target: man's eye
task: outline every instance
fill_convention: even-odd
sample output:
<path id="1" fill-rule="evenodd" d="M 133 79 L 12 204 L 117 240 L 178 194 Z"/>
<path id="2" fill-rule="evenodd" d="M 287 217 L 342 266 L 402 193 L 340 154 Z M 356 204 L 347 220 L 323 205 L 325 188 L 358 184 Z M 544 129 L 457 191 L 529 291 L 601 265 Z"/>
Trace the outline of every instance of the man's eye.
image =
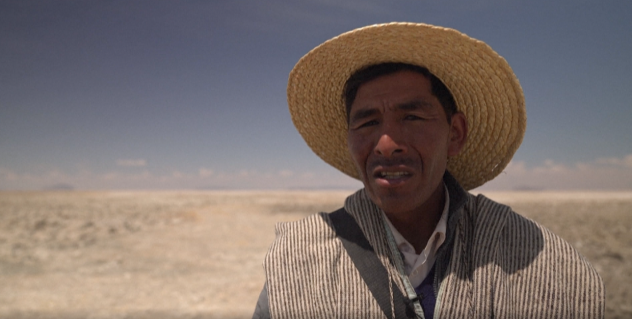
<path id="1" fill-rule="evenodd" d="M 366 122 L 358 126 L 358 128 L 362 128 L 371 126 L 376 125 L 379 123 L 375 120 L 371 120 L 371 121 Z"/>
<path id="2" fill-rule="evenodd" d="M 424 119 L 420 117 L 415 115 L 409 114 L 410 115 L 406 115 L 404 119 L 407 120 L 422 120 Z"/>

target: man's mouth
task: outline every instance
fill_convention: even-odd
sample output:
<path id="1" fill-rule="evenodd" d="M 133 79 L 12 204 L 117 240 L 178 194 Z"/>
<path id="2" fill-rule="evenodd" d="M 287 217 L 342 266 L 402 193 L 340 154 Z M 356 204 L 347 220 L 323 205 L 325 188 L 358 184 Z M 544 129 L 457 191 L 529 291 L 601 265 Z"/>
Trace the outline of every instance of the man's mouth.
<path id="1" fill-rule="evenodd" d="M 377 177 L 385 179 L 397 179 L 408 176 L 411 174 L 409 173 L 404 171 L 400 171 L 390 172 L 382 171 L 377 174 Z"/>
<path id="2" fill-rule="evenodd" d="M 382 187 L 390 188 L 395 187 L 399 187 L 407 183 L 417 172 L 414 168 L 417 163 L 413 159 L 400 157 L 402 158 L 390 159 L 384 159 L 382 158 L 376 159 L 368 163 L 368 167 L 370 168 L 370 173 L 373 179 L 373 182 Z"/>
<path id="3" fill-rule="evenodd" d="M 407 170 L 401 169 L 402 168 L 396 169 L 391 168 L 389 169 L 378 169 L 374 174 L 375 182 L 382 187 L 392 188 L 393 187 L 398 187 L 402 185 L 408 181 L 412 177 L 413 173 Z"/>

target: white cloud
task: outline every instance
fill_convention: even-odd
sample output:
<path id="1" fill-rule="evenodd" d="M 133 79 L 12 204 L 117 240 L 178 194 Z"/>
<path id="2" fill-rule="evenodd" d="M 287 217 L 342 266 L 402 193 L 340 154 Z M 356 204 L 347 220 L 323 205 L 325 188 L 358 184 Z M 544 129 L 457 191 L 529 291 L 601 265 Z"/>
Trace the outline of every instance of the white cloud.
<path id="1" fill-rule="evenodd" d="M 534 167 L 532 173 L 539 174 L 548 174 L 563 173 L 567 173 L 568 169 L 565 165 L 556 163 L 552 160 L 550 159 L 545 160 L 545 161 L 543 166 Z"/>
<path id="2" fill-rule="evenodd" d="M 311 179 L 315 177 L 315 174 L 311 172 L 306 172 L 302 174 L 301 173 L 301 178 L 306 179 Z"/>
<path id="3" fill-rule="evenodd" d="M 571 164 L 561 164 L 549 159 L 534 167 L 529 167 L 522 161 L 512 161 L 500 175 L 480 188 L 482 190 L 544 189 L 565 190 L 611 190 L 632 189 L 632 154 L 619 158 L 614 157 L 597 159 L 591 162 L 578 162 Z"/>
<path id="4" fill-rule="evenodd" d="M 0 190 L 34 190 L 47 189 L 55 185 L 68 185 L 77 190 L 106 189 L 120 190 L 131 189 L 255 189 L 334 188 L 342 188 L 355 189 L 362 187 L 360 183 L 333 170 L 324 172 L 299 172 L 287 170 L 258 172 L 252 169 L 244 169 L 240 171 L 230 172 L 216 171 L 201 167 L 197 172 L 187 172 L 183 170 L 174 170 L 163 173 L 157 173 L 145 168 L 141 171 L 121 169 L 100 173 L 96 173 L 84 168 L 70 173 L 55 169 L 40 173 L 18 173 L 5 167 L 0 167 Z"/>
<path id="5" fill-rule="evenodd" d="M 14 181 L 18 179 L 19 177 L 17 174 L 10 170 L 4 168 L 0 168 L 0 180 Z"/>
<path id="6" fill-rule="evenodd" d="M 608 158 L 600 158 L 595 161 L 599 164 L 610 165 L 625 167 L 632 168 L 632 154 L 631 154 L 621 158 L 612 157 Z"/>
<path id="7" fill-rule="evenodd" d="M 5 167 L 0 167 L 0 189 L 42 189 L 61 184 L 70 185 L 77 189 L 196 189 L 200 188 L 221 189 L 239 189 L 330 188 L 346 188 L 353 189 L 361 187 L 361 183 L 334 170 L 312 171 L 279 170 L 261 171 L 246 169 L 231 172 L 211 170 L 203 167 L 193 171 L 175 169 L 162 173 L 158 173 L 147 168 L 136 166 L 138 170 L 121 169 L 102 173 L 96 173 L 83 168 L 71 173 L 55 169 L 38 173 L 28 172 L 19 173 Z M 547 160 L 538 165 L 529 165 L 521 161 L 512 161 L 499 176 L 479 189 L 486 190 L 540 189 L 551 190 L 632 190 L 632 154 L 626 156 L 601 158 L 589 162 L 561 163 L 551 160 Z M 133 160 L 138 165 L 146 161 Z"/>
<path id="8" fill-rule="evenodd" d="M 295 174 L 292 171 L 288 170 L 281 170 L 279 173 L 280 176 L 285 177 L 290 177 Z"/>
<path id="9" fill-rule="evenodd" d="M 214 171 L 210 169 L 202 168 L 201 167 L 198 171 L 198 175 L 203 178 L 212 176 L 214 173 Z"/>
<path id="10" fill-rule="evenodd" d="M 117 165 L 123 167 L 144 167 L 147 165 L 147 161 L 143 159 L 120 159 L 116 161 Z"/>
<path id="11" fill-rule="evenodd" d="M 244 178 L 254 178 L 264 176 L 267 174 L 261 174 L 257 171 L 256 170 L 252 170 L 242 169 L 237 173 L 237 177 Z"/>

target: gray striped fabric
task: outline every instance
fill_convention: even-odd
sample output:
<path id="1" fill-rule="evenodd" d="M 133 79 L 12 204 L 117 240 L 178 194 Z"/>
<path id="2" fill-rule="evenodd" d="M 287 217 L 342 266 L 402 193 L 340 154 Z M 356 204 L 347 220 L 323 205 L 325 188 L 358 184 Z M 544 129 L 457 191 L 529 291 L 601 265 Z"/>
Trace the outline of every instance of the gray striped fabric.
<path id="1" fill-rule="evenodd" d="M 605 291 L 601 279 L 589 263 L 566 242 L 538 224 L 515 213 L 508 207 L 494 202 L 486 197 L 467 194 L 467 202 L 451 214 L 448 226 L 448 236 L 453 236 L 444 245 L 437 256 L 438 278 L 435 284 L 439 287 L 435 312 L 435 318 L 603 318 Z M 333 230 L 327 214 L 321 213 L 296 222 L 278 224 L 276 230 L 277 236 L 264 261 L 271 318 L 381 318 L 385 317 Z M 346 199 L 345 208 L 356 220 L 397 286 L 388 288 L 404 291 L 402 282 L 390 259 L 400 257 L 390 255 L 379 208 L 370 201 L 363 189 Z"/>

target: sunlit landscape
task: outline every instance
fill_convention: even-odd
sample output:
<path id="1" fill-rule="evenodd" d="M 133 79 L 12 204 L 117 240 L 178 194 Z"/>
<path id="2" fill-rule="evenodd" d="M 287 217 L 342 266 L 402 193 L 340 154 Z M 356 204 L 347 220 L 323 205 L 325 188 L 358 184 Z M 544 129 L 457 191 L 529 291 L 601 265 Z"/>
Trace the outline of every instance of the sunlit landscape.
<path id="1" fill-rule="evenodd" d="M 274 225 L 278 222 L 296 220 L 317 211 L 331 211 L 340 206 L 351 191 L 283 191 L 91 192 L 0 192 L 0 283 L 0 318 L 250 318 L 264 280 L 262 260 L 274 236 Z M 632 192 L 498 192 L 485 195 L 511 206 L 520 213 L 541 223 L 566 239 L 594 265 L 604 279 L 607 290 L 607 318 L 629 318 L 632 314 L 632 197 Z"/>

